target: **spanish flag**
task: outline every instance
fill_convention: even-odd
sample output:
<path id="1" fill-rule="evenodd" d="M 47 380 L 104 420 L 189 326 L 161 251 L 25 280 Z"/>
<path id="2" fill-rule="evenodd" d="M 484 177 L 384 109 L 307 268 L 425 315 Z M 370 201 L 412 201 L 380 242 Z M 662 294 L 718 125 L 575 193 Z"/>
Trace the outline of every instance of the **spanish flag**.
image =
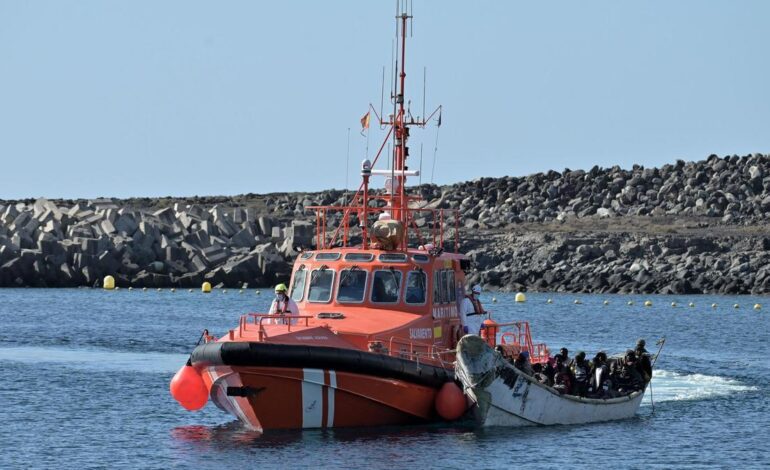
<path id="1" fill-rule="evenodd" d="M 364 131 L 368 129 L 370 125 L 370 112 L 367 112 L 360 120 L 362 128 L 361 134 L 364 135 Z"/>

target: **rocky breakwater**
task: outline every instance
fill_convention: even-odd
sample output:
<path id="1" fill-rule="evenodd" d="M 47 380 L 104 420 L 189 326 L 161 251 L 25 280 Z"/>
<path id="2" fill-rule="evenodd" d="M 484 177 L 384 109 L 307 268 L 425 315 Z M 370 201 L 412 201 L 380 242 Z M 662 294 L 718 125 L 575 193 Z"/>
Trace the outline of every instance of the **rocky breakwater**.
<path id="1" fill-rule="evenodd" d="M 538 230 L 517 230 L 513 233 L 494 235 L 486 239 L 487 247 L 470 250 L 469 254 L 481 269 L 471 275 L 470 282 L 481 283 L 489 290 L 605 293 L 640 293 L 685 294 L 711 293 L 728 294 L 770 294 L 770 237 L 751 233 L 718 229 L 714 236 L 705 236 L 691 233 L 684 226 L 674 233 L 654 234 L 655 226 L 648 226 L 648 232 L 593 232 L 585 230 L 561 232 L 555 227 L 553 232 Z"/>
<path id="2" fill-rule="evenodd" d="M 759 154 L 709 158 L 695 162 L 678 161 L 655 169 L 641 166 L 552 171 L 520 177 L 485 178 L 446 186 L 423 185 L 413 189 L 429 208 L 458 209 L 463 250 L 475 261 L 470 278 L 490 289 L 594 292 L 697 293 L 770 293 L 770 157 Z M 286 280 L 298 246 L 313 247 L 314 218 L 306 208 L 312 205 L 343 205 L 347 199 L 343 191 L 331 190 L 317 193 L 250 194 L 228 197 L 210 197 L 77 201 L 46 200 L 0 201 L 0 286 L 68 286 L 97 284 L 105 274 L 115 275 L 119 285 L 150 286 L 198 286 L 205 280 L 223 286 L 264 285 Z M 438 222 L 423 215 L 414 224 L 426 230 Z M 340 218 L 331 218 L 327 228 L 333 230 Z M 453 217 L 444 220 L 454 227 Z"/>
<path id="3" fill-rule="evenodd" d="M 635 164 L 632 169 L 594 167 L 588 171 L 566 169 L 562 172 L 552 171 L 519 177 L 483 178 L 440 188 L 427 188 L 423 191 L 441 199 L 439 207 L 456 208 L 462 212 L 466 228 L 497 228 L 519 223 L 559 221 L 588 217 L 611 218 L 627 216 L 660 217 L 696 217 L 719 218 L 722 222 L 740 224 L 765 220 L 770 214 L 770 158 L 760 153 L 742 157 L 732 156 L 721 158 L 713 154 L 708 159 L 696 162 L 679 161 L 656 168 L 647 168 Z"/>
<path id="4" fill-rule="evenodd" d="M 227 286 L 266 285 L 288 277 L 290 262 L 296 255 L 295 247 L 310 245 L 313 235 L 313 225 L 303 220 L 288 221 L 284 218 L 265 215 L 257 216 L 253 209 L 215 205 L 209 208 L 200 205 L 180 203 L 154 210 L 132 208 L 108 199 L 84 201 L 70 205 L 40 199 L 27 202 L 0 203 L 0 286 L 63 286 L 100 285 L 103 275 L 114 275 L 119 286 L 164 287 L 168 286 L 197 287 L 204 281 Z"/>
<path id="5" fill-rule="evenodd" d="M 635 166 L 628 171 L 620 168 L 554 171 L 521 177 L 486 178 L 441 189 L 442 206 L 461 209 L 467 242 L 465 249 L 476 262 L 477 271 L 471 278 L 491 289 L 584 292 L 696 293 L 770 294 L 770 158 L 759 153 L 747 156 L 710 157 L 702 162 L 679 162 L 658 168 Z"/>

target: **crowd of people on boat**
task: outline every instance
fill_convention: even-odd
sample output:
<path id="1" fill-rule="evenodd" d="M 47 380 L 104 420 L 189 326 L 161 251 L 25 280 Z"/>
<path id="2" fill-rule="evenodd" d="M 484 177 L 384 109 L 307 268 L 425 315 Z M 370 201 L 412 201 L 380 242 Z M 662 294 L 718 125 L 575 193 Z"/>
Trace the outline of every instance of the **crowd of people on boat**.
<path id="1" fill-rule="evenodd" d="M 529 352 L 521 351 L 513 361 L 514 366 L 522 372 L 531 376 L 541 384 L 551 387 L 559 393 L 581 397 L 606 399 L 624 396 L 643 389 L 650 380 L 652 373 L 651 356 L 645 348 L 646 344 L 645 339 L 639 339 L 634 349 L 630 349 L 621 357 L 608 358 L 607 353 L 599 351 L 592 360 L 587 360 L 585 352 L 580 351 L 574 358 L 570 358 L 568 348 L 563 348 L 545 363 L 531 364 L 529 360 Z"/>

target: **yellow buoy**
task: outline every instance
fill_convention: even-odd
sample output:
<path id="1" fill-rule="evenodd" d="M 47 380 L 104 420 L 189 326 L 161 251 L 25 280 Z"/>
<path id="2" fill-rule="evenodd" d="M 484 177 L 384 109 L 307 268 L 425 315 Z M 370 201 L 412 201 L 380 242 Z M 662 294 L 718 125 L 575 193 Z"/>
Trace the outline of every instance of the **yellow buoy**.
<path id="1" fill-rule="evenodd" d="M 201 288 L 201 292 L 206 293 L 210 293 L 212 289 L 211 283 L 207 281 L 205 282 L 203 282 Z"/>
<path id="2" fill-rule="evenodd" d="M 672 302 L 671 305 L 673 307 L 677 307 L 677 303 L 676 302 Z"/>
<path id="3" fill-rule="evenodd" d="M 609 301 L 608 300 L 604 300 L 603 303 L 604 306 L 609 305 Z"/>
<path id="4" fill-rule="evenodd" d="M 491 299 L 493 303 L 496 303 L 497 301 L 496 297 L 492 297 L 492 299 Z"/>
<path id="5" fill-rule="evenodd" d="M 552 299 L 548 298 L 550 299 L 547 299 L 546 303 L 548 304 L 552 304 Z"/>
<path id="6" fill-rule="evenodd" d="M 711 306 L 713 308 L 717 308 L 717 304 L 716 303 L 712 303 Z"/>
<path id="7" fill-rule="evenodd" d="M 103 288 L 107 290 L 113 290 L 115 287 L 115 280 L 113 276 L 109 275 L 108 275 L 104 277 L 103 282 Z"/>
<path id="8" fill-rule="evenodd" d="M 753 308 L 756 310 L 760 310 L 761 308 L 761 304 L 757 303 L 758 304 L 755 304 Z"/>
<path id="9" fill-rule="evenodd" d="M 526 302 L 526 297 L 524 293 L 523 293 L 520 292 L 515 295 L 515 302 Z"/>
<path id="10" fill-rule="evenodd" d="M 652 306 L 652 302 L 649 300 L 648 300 L 644 302 L 644 306 L 647 307 L 648 307 Z"/>
<path id="11" fill-rule="evenodd" d="M 255 291 L 256 295 L 261 295 L 261 292 L 258 290 Z"/>
<path id="12" fill-rule="evenodd" d="M 736 309 L 740 308 L 739 307 L 739 304 L 734 304 L 733 308 L 734 307 Z"/>
<path id="13" fill-rule="evenodd" d="M 173 293 L 177 291 L 176 290 L 175 288 L 171 288 L 170 291 L 171 292 Z"/>
<path id="14" fill-rule="evenodd" d="M 583 303 L 578 299 L 575 299 L 574 302 L 574 304 L 578 305 Z"/>
<path id="15" fill-rule="evenodd" d="M 631 306 L 634 305 L 634 301 L 629 301 L 628 300 L 627 305 Z"/>
<path id="16" fill-rule="evenodd" d="M 692 302 L 691 301 L 688 305 L 690 306 L 688 307 L 695 307 L 695 304 Z"/>

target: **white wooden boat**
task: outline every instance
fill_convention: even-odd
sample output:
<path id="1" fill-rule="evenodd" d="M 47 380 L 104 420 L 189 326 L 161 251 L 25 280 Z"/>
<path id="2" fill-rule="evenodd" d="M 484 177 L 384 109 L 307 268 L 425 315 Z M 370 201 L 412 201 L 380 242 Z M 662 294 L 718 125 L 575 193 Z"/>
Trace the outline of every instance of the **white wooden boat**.
<path id="1" fill-rule="evenodd" d="M 465 393 L 476 405 L 473 410 L 476 421 L 483 426 L 523 426 L 569 424 L 578 424 L 625 419 L 635 415 L 643 399 L 644 389 L 622 397 L 603 399 L 584 398 L 570 395 L 562 395 L 552 388 L 538 382 L 533 378 L 521 372 L 483 339 L 474 335 L 466 335 L 457 344 L 456 377 L 462 384 Z"/>

